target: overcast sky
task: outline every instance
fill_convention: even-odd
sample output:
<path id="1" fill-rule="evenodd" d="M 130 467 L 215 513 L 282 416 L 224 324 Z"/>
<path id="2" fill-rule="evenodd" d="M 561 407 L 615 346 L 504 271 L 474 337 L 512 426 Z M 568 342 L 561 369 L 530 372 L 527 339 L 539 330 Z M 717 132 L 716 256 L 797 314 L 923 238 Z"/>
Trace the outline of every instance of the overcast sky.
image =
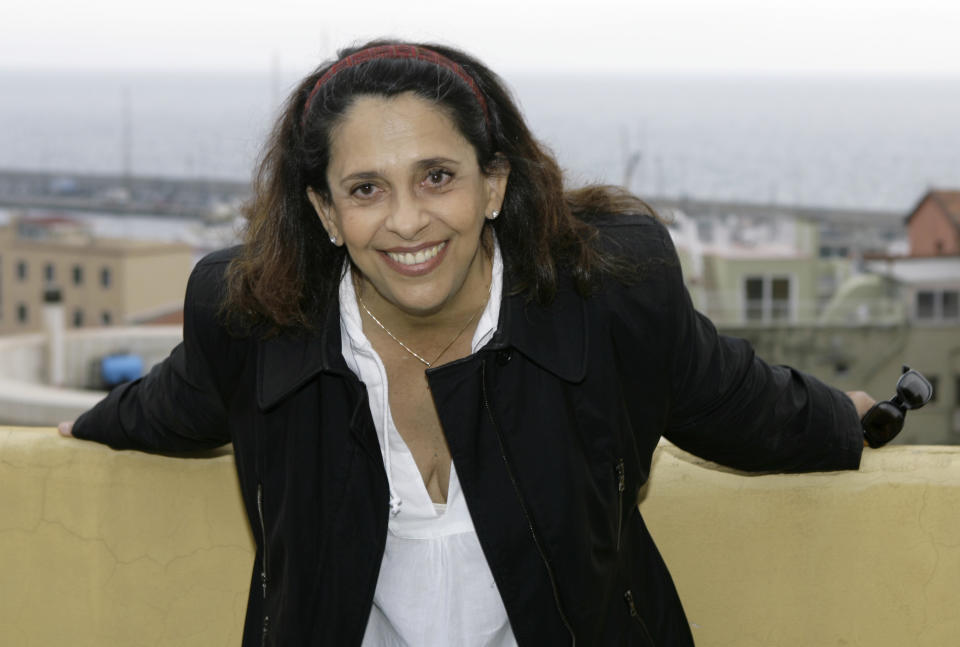
<path id="1" fill-rule="evenodd" d="M 676 72 L 713 73 L 739 72 L 948 76 L 960 78 L 960 0 L 648 0 L 481 0 L 469 3 L 447 0 L 152 0 L 4 0 L 0 32 L 0 67 L 19 69 L 52 68 L 185 68 L 266 72 L 278 68 L 286 74 L 302 74 L 344 44 L 378 35 L 441 41 L 465 48 L 501 72 L 560 71 L 622 73 Z"/>

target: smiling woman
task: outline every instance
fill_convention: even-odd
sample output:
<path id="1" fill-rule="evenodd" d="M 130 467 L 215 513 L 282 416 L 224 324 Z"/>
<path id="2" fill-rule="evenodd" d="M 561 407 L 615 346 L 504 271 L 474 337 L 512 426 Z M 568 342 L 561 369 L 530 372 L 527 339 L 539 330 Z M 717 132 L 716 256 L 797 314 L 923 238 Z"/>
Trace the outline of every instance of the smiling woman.
<path id="1" fill-rule="evenodd" d="M 414 94 L 406 93 L 391 98 L 363 97 L 356 100 L 334 132 L 327 174 L 328 198 L 322 198 L 310 187 L 307 192 L 329 236 L 346 246 L 368 306 L 379 313 L 390 328 L 411 334 L 428 322 L 435 327 L 449 325 L 455 328 L 486 301 L 491 258 L 482 252 L 480 241 L 485 219 L 501 209 L 509 170 L 503 162 L 488 174 L 480 168 L 471 144 L 461 135 L 447 113 Z"/>
<path id="2" fill-rule="evenodd" d="M 241 486 L 258 547 L 244 630 L 244 645 L 484 646 L 541 645 L 692 645 L 693 638 L 672 582 L 635 505 L 661 435 L 701 457 L 750 471 L 855 469 L 864 443 L 857 412 L 873 404 L 868 395 L 852 399 L 800 372 L 764 364 L 745 341 L 724 337 L 690 305 L 669 233 L 643 201 L 617 188 L 598 186 L 567 190 L 555 160 L 536 142 L 501 81 L 482 64 L 454 48 L 376 41 L 343 53 L 304 79 L 291 96 L 263 156 L 243 246 L 213 254 L 199 263 L 187 289 L 183 344 L 146 378 L 119 388 L 75 422 L 74 435 L 121 447 L 175 452 L 233 442 Z"/>

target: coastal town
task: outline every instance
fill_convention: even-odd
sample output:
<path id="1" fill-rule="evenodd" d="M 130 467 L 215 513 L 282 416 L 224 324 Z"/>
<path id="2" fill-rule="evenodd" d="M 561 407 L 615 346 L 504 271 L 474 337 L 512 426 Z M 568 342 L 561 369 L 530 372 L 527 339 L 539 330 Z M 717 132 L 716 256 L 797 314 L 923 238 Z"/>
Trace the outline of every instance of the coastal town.
<path id="1" fill-rule="evenodd" d="M 924 372 L 935 386 L 935 400 L 912 416 L 898 443 L 960 445 L 960 190 L 944 188 L 921 194 L 909 212 L 801 207 L 649 197 L 649 201 L 670 227 L 693 302 L 724 333 L 747 338 L 764 359 L 801 369 L 843 389 L 861 389 L 885 397 L 905 364 Z M 96 401 L 104 383 L 99 367 L 103 359 L 118 354 L 138 354 L 144 371 L 178 342 L 183 292 L 192 265 L 207 252 L 239 242 L 249 185 L 245 182 L 9 171 L 0 173 L 0 350 L 0 379 L 7 387 L 0 398 L 0 421 L 10 424 L 49 424 Z M 68 347 L 58 354 L 46 349 L 54 337 Z M 51 366 L 51 356 L 69 358 L 70 368 Z M 34 395 L 24 401 L 23 388 Z M 78 402 L 71 410 L 63 401 Z"/>

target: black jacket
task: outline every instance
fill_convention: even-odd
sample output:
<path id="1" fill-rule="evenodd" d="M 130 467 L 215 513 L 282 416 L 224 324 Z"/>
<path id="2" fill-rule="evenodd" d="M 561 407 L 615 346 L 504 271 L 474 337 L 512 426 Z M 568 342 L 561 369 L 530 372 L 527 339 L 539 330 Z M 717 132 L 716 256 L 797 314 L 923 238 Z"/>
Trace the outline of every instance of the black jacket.
<path id="1" fill-rule="evenodd" d="M 635 505 L 639 488 L 647 481 L 653 451 L 661 436 L 704 458 L 747 470 L 825 470 L 857 468 L 863 439 L 854 406 L 843 394 L 803 374 L 761 362 L 746 341 L 719 336 L 710 322 L 692 308 L 667 229 L 650 218 L 613 218 L 602 226 L 603 238 L 639 264 L 639 280 L 628 284 L 609 280 L 589 298 L 579 298 L 566 277 L 553 304 L 542 308 L 518 296 L 504 296 L 497 333 L 478 353 L 427 371 L 428 382 L 478 536 L 519 645 L 616 645 L 689 645 L 693 641 L 674 586 Z M 365 629 L 387 532 L 389 488 L 364 386 L 348 369 L 341 354 L 339 312 L 333 307 L 319 335 L 306 337 L 238 338 L 227 334 L 216 315 L 226 266 L 235 251 L 210 254 L 194 270 L 187 289 L 183 343 L 145 378 L 118 388 L 75 423 L 74 434 L 122 448 L 168 451 L 193 450 L 233 442 L 243 496 L 258 545 L 246 619 L 243 645 L 359 645 Z"/>

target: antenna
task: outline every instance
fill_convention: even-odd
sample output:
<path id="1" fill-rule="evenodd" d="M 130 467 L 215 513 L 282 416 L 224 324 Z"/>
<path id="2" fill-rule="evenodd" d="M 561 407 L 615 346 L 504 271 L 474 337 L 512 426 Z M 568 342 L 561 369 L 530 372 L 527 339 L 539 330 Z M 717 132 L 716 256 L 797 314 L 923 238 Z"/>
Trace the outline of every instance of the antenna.
<path id="1" fill-rule="evenodd" d="M 626 127 L 621 126 L 620 133 L 621 147 L 624 163 L 622 186 L 630 191 L 634 174 L 642 159 L 642 144 L 638 147 L 634 147 L 629 131 Z"/>
<path id="2" fill-rule="evenodd" d="M 123 85 L 121 93 L 122 112 L 121 117 L 121 147 L 122 173 L 125 186 L 129 191 L 132 172 L 132 123 L 131 94 L 129 85 Z"/>

